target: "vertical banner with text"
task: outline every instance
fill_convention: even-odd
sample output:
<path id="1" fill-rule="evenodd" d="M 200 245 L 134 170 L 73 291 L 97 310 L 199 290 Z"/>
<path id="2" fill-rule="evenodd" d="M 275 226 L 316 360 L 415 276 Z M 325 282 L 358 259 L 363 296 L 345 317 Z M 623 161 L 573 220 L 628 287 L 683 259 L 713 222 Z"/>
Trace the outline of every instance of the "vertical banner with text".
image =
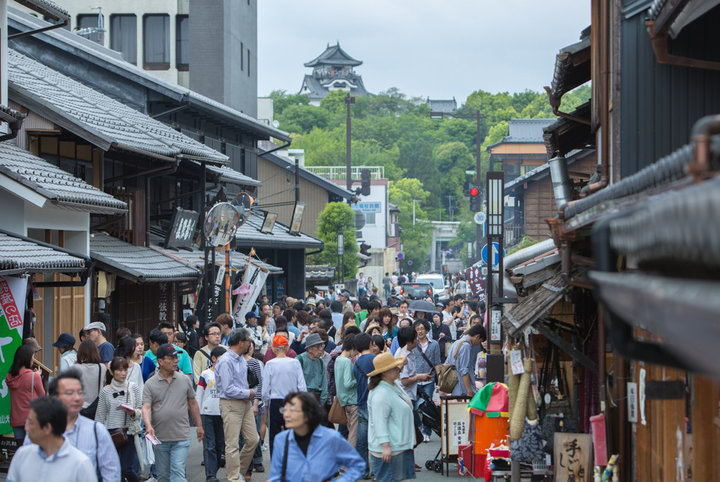
<path id="1" fill-rule="evenodd" d="M 27 279 L 14 277 L 0 277 L 0 376 L 2 383 L 0 390 L 0 434 L 12 434 L 12 429 L 9 423 L 9 417 L 11 408 L 9 390 L 5 380 L 13 361 L 15 352 L 22 343 L 23 320 L 27 285 Z"/>
<path id="2" fill-rule="evenodd" d="M 249 262 L 244 274 L 241 286 L 231 293 L 237 295 L 235 305 L 233 311 L 233 315 L 236 325 L 243 326 L 245 319 L 245 315 L 249 312 L 263 288 L 268 274 L 267 270 Z"/>

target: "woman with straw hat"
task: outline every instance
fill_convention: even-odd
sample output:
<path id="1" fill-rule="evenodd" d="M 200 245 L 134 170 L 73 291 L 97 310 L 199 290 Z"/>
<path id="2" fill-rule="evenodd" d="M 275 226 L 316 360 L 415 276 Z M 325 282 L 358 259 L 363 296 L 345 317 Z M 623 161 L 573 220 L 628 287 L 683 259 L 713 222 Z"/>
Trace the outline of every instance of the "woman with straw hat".
<path id="1" fill-rule="evenodd" d="M 398 381 L 401 368 L 406 362 L 405 358 L 394 358 L 391 353 L 387 352 L 376 356 L 373 361 L 374 370 L 369 373 L 368 417 L 369 421 L 368 434 L 368 444 L 374 476 L 378 482 L 391 482 L 415 478 L 415 469 L 413 448 L 415 439 L 412 402 Z"/>

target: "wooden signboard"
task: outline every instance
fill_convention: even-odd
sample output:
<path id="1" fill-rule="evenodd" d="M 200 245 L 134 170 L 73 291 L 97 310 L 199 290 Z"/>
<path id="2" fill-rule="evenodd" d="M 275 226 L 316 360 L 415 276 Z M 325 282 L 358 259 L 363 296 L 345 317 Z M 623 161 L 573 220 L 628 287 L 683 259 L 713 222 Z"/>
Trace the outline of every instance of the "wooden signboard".
<path id="1" fill-rule="evenodd" d="M 558 482 L 591 482 L 593 470 L 592 459 L 592 436 L 589 434 L 571 433 L 554 433 L 554 452 L 555 480 Z"/>
<path id="2" fill-rule="evenodd" d="M 468 443 L 470 428 L 470 415 L 467 409 L 467 401 L 447 400 L 443 400 L 441 407 L 441 435 L 442 453 L 444 456 L 453 455 L 458 455 L 458 449 L 459 445 Z"/>

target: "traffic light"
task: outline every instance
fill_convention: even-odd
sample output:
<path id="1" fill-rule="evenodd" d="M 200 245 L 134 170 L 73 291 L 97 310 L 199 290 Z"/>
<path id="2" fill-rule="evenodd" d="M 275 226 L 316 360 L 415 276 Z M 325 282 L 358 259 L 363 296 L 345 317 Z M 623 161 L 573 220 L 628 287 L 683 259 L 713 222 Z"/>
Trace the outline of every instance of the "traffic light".
<path id="1" fill-rule="evenodd" d="M 470 197 L 470 209 L 472 213 L 478 212 L 482 210 L 482 201 L 480 193 L 480 189 L 476 186 L 471 186 L 469 191 Z"/>

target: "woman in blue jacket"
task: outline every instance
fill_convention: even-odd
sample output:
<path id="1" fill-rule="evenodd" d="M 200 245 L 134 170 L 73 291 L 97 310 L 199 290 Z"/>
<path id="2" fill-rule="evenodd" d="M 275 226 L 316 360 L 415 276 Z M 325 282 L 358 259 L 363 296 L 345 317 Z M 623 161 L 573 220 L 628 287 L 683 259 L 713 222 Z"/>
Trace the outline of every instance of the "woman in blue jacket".
<path id="1" fill-rule="evenodd" d="M 284 400 L 284 405 L 281 410 L 287 430 L 279 433 L 275 438 L 269 482 L 310 482 L 328 480 L 336 476 L 341 467 L 347 468 L 342 476 L 333 480 L 348 481 L 356 481 L 362 478 L 365 472 L 366 464 L 348 441 L 337 431 L 321 426 L 323 408 L 312 394 L 305 392 L 295 392 L 287 395 Z"/>

